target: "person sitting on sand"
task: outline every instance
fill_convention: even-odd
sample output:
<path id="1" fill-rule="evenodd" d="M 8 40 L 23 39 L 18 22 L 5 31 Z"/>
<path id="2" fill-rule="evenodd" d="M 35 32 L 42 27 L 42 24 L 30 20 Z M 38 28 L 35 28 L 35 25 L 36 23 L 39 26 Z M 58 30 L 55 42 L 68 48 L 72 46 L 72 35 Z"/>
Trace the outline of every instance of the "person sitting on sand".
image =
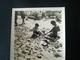
<path id="1" fill-rule="evenodd" d="M 37 23 L 36 22 L 35 27 L 34 26 L 32 30 L 33 32 L 33 33 L 31 37 L 31 38 L 35 38 L 39 36 L 41 36 L 41 31 L 40 33 L 38 26 L 39 28 L 39 24 Z"/>
<path id="2" fill-rule="evenodd" d="M 51 23 L 54 27 L 47 33 L 50 33 L 48 36 L 51 38 L 54 38 L 50 40 L 53 40 L 57 38 L 57 37 L 60 38 L 58 35 L 58 33 L 60 30 L 59 25 L 58 27 L 55 21 L 51 21 Z M 48 39 L 49 39 L 49 38 L 45 37 Z"/>

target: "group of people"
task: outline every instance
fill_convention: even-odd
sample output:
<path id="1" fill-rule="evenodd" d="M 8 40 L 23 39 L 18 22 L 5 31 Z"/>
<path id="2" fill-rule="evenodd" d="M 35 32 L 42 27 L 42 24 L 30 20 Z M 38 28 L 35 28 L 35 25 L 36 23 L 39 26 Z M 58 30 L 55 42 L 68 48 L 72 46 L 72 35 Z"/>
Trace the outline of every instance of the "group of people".
<path id="1" fill-rule="evenodd" d="M 49 36 L 44 38 L 54 41 L 54 39 L 59 38 L 60 38 L 58 35 L 58 33 L 60 30 L 59 26 L 57 25 L 55 21 L 51 21 L 50 23 L 54 26 L 49 32 L 45 33 L 44 34 L 44 35 L 48 35 Z M 35 38 L 41 36 L 43 34 L 39 31 L 38 27 L 39 29 L 39 24 L 37 23 L 36 22 L 35 27 L 30 31 L 33 31 L 33 33 L 31 37 L 31 38 Z"/>

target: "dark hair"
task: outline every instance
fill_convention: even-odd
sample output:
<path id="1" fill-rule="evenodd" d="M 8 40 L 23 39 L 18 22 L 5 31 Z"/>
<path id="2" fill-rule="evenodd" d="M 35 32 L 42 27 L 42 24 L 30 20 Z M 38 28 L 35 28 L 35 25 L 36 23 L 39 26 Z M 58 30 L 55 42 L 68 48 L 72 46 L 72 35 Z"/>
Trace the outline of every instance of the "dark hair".
<path id="1" fill-rule="evenodd" d="M 35 26 L 39 26 L 38 22 L 37 24 L 36 22 Z"/>
<path id="2" fill-rule="evenodd" d="M 56 25 L 56 22 L 55 21 L 51 21 L 51 24 Z"/>

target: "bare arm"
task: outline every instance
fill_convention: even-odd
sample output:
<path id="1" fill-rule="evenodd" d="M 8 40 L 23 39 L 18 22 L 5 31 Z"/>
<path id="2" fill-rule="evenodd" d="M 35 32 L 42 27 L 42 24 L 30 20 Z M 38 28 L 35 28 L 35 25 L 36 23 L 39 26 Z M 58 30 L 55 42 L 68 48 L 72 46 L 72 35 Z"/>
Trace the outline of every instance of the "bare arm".
<path id="1" fill-rule="evenodd" d="M 53 31 L 53 27 L 50 31 L 45 34 L 45 35 Z"/>

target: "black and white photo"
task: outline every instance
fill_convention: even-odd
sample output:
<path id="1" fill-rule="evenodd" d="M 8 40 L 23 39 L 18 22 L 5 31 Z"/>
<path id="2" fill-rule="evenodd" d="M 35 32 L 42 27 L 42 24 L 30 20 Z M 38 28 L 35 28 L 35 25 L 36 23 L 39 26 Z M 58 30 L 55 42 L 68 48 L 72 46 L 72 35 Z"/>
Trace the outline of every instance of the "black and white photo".
<path id="1" fill-rule="evenodd" d="M 13 8 L 12 11 L 12 19 L 11 34 L 11 47 L 10 56 L 10 60 L 65 60 L 65 8 L 63 7 L 48 7 L 46 8 Z"/>

